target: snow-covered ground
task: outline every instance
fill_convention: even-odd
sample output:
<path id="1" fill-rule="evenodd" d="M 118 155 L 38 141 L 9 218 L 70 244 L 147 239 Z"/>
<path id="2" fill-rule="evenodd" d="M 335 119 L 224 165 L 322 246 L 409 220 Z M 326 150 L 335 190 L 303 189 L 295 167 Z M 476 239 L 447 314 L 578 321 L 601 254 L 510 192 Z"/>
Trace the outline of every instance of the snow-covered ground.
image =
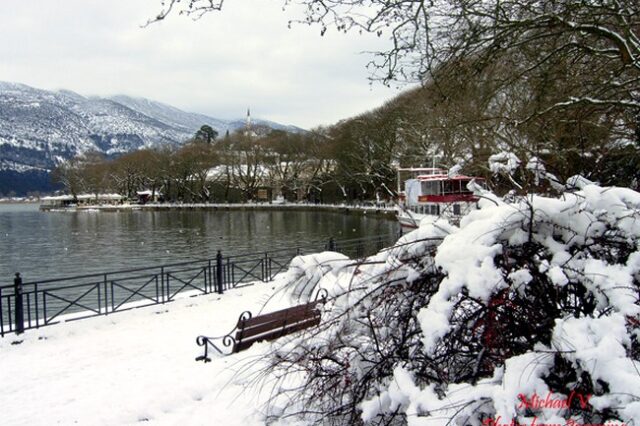
<path id="1" fill-rule="evenodd" d="M 260 411 L 263 400 L 256 389 L 240 371 L 247 373 L 248 364 L 260 358 L 268 343 L 258 344 L 246 351 L 226 357 L 219 357 L 206 364 L 194 360 L 203 350 L 194 343 L 199 334 L 213 336 L 225 334 L 231 330 L 242 311 L 275 310 L 290 303 L 276 291 L 281 279 L 267 284 L 259 284 L 225 293 L 188 298 L 168 304 L 134 310 L 109 316 L 66 323 L 27 332 L 20 336 L 10 335 L 0 339 L 0 424 L 4 426 L 25 425 L 129 425 L 138 424 L 171 425 L 264 425 Z"/>

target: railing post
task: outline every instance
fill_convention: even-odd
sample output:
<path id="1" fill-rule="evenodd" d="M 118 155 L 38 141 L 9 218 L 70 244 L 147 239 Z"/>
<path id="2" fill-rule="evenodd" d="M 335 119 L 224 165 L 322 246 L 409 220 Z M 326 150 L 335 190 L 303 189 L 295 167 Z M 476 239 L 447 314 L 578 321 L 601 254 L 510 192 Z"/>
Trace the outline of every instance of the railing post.
<path id="1" fill-rule="evenodd" d="M 160 270 L 161 285 L 160 286 L 160 294 L 156 296 L 158 299 L 158 303 L 165 303 L 165 284 L 164 267 L 161 267 Z"/>
<path id="2" fill-rule="evenodd" d="M 170 273 L 168 272 L 166 273 L 165 274 L 165 288 L 166 294 L 165 292 L 164 296 L 166 302 L 171 302 L 170 283 Z"/>
<path id="3" fill-rule="evenodd" d="M 103 277 L 104 300 L 104 314 L 107 315 L 109 311 L 108 302 L 108 280 L 106 272 Z M 112 307 L 113 305 L 113 291 L 112 292 Z M 100 295 L 100 291 L 98 289 L 98 295 Z M 101 308 L 99 305 L 99 310 L 100 312 Z M 100 306 L 100 301 L 99 304 Z M 113 286 L 112 289 L 113 290 Z"/>
<path id="4" fill-rule="evenodd" d="M 22 279 L 20 273 L 16 273 L 14 281 L 15 308 L 15 333 L 20 334 L 24 332 L 24 317 L 23 294 Z"/>
<path id="5" fill-rule="evenodd" d="M 2 307 L 2 290 L 0 287 L 0 337 L 4 337 L 4 313 Z"/>
<path id="6" fill-rule="evenodd" d="M 220 250 L 218 250 L 216 257 L 216 277 L 217 291 L 219 294 L 223 294 L 224 281 L 223 278 L 223 257 Z"/>
<path id="7" fill-rule="evenodd" d="M 268 261 L 269 257 L 268 252 L 265 252 L 264 261 L 263 265 L 262 266 L 262 282 L 266 282 L 270 281 L 270 278 L 268 270 Z"/>

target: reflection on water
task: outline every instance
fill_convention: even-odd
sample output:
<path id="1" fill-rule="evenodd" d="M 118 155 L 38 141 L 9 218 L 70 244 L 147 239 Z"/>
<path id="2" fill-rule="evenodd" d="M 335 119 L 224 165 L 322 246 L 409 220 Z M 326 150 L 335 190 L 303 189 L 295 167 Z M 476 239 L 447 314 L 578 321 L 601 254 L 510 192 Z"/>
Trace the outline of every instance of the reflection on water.
<path id="1" fill-rule="evenodd" d="M 326 242 L 330 237 L 353 238 L 378 234 L 388 235 L 397 231 L 398 227 L 395 221 L 364 216 L 324 212 L 270 211 L 141 211 L 117 212 L 40 212 L 35 204 L 0 204 L 0 285 L 12 285 L 14 272 L 21 272 L 25 281 L 115 270 L 212 257 L 220 250 L 226 255 L 237 254 Z"/>

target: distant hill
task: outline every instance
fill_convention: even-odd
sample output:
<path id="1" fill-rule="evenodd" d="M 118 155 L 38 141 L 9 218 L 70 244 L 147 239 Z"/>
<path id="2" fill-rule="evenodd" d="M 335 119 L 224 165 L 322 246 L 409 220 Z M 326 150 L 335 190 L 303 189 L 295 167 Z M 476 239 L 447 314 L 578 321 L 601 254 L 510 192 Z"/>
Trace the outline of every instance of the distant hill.
<path id="1" fill-rule="evenodd" d="M 0 82 L 0 193 L 7 194 L 12 191 L 19 195 L 32 191 L 51 191 L 48 173 L 62 161 L 88 151 L 96 151 L 112 156 L 143 148 L 167 145 L 179 145 L 189 138 L 204 124 L 208 124 L 222 135 L 228 130 L 232 131 L 245 125 L 242 120 L 223 120 L 200 114 L 186 112 L 171 106 L 147 99 L 124 96 L 115 96 L 110 98 L 86 97 L 68 90 L 54 91 L 41 90 L 17 83 Z M 302 129 L 257 119 L 251 119 L 257 124 L 263 124 L 273 128 L 294 131 L 302 131 Z"/>

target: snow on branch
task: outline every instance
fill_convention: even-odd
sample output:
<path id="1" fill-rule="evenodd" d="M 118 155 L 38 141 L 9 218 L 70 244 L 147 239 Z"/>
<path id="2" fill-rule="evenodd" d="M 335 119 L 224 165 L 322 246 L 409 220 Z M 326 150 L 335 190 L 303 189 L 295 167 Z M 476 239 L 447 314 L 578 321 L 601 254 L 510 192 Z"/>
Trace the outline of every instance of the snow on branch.
<path id="1" fill-rule="evenodd" d="M 489 162 L 489 168 L 491 172 L 495 174 L 499 174 L 503 173 L 508 175 L 512 175 L 516 171 L 519 166 L 521 162 L 518 158 L 513 152 L 500 152 L 500 153 L 491 155 L 488 160 Z"/>

